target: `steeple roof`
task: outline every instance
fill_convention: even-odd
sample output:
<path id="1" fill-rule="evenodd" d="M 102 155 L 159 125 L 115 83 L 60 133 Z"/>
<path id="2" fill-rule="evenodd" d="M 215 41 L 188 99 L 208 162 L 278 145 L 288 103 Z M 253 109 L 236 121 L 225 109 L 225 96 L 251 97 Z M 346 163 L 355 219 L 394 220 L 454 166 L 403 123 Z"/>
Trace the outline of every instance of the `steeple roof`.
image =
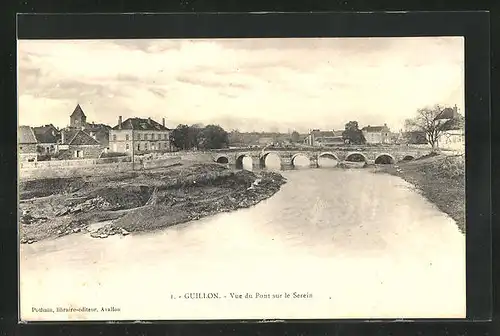
<path id="1" fill-rule="evenodd" d="M 70 117 L 86 117 L 80 105 L 78 103 L 77 105 Z"/>

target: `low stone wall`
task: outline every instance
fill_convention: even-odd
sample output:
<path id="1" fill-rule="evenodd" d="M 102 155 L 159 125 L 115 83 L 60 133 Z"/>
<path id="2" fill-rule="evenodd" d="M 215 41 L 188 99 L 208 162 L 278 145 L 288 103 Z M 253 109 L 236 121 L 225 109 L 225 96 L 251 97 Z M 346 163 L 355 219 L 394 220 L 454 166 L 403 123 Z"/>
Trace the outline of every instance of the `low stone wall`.
<path id="1" fill-rule="evenodd" d="M 95 175 L 103 175 L 112 172 L 123 172 L 135 170 L 151 169 L 165 167 L 186 161 L 205 162 L 213 162 L 212 154 L 201 152 L 189 152 L 179 153 L 170 153 L 163 155 L 136 157 L 133 164 L 130 157 L 118 157 L 98 159 L 74 160 L 62 160 L 31 162 L 19 162 L 19 180 L 25 180 L 43 178 L 71 177 Z"/>
<path id="2" fill-rule="evenodd" d="M 117 163 L 93 165 L 84 167 L 72 166 L 49 167 L 27 168 L 23 168 L 19 170 L 19 180 L 25 180 L 43 178 L 64 178 L 80 176 L 101 175 L 113 172 L 123 172 L 132 170 L 132 162 L 120 162 L 122 163 Z"/>

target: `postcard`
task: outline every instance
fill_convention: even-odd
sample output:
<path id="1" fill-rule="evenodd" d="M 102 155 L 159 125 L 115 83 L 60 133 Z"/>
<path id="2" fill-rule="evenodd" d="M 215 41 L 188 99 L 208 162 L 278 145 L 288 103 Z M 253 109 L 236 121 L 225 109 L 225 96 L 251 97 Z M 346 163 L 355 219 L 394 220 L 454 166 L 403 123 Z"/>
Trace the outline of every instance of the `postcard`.
<path id="1" fill-rule="evenodd" d="M 229 320 L 466 318 L 465 215 L 465 164 L 464 39 L 460 37 L 375 37 L 371 38 L 288 38 L 85 40 L 18 40 L 18 115 L 20 320 L 25 321 Z"/>

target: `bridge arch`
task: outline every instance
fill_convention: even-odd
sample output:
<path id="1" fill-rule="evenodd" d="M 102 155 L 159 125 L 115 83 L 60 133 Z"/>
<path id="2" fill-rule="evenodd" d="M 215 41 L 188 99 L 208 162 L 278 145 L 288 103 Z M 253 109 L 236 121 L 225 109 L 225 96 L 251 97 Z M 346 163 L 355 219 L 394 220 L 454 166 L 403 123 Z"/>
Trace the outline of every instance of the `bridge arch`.
<path id="1" fill-rule="evenodd" d="M 260 156 L 259 161 L 259 163 L 261 168 L 265 168 L 266 166 L 266 165 L 265 161 L 269 154 L 273 154 L 277 156 L 280 161 L 280 163 L 282 163 L 282 159 L 280 155 L 278 153 L 274 152 L 265 152 Z"/>
<path id="2" fill-rule="evenodd" d="M 246 157 L 250 158 L 252 161 L 252 166 L 253 164 L 253 160 L 252 156 L 248 153 L 239 153 L 238 155 L 237 153 L 235 164 L 236 162 L 236 168 L 239 169 L 243 169 L 243 159 Z"/>
<path id="3" fill-rule="evenodd" d="M 331 158 L 337 161 L 339 161 L 338 157 L 333 153 L 331 152 L 323 152 L 318 155 L 318 159 L 322 157 L 327 158 Z"/>
<path id="4" fill-rule="evenodd" d="M 295 167 L 295 159 L 300 156 L 302 156 L 306 158 L 310 161 L 310 158 L 308 154 L 306 153 L 299 152 L 299 153 L 294 154 L 291 159 L 291 165 Z"/>
<path id="5" fill-rule="evenodd" d="M 394 164 L 396 161 L 394 157 L 390 154 L 386 153 L 382 153 L 377 155 L 374 162 L 376 164 Z"/>
<path id="6" fill-rule="evenodd" d="M 415 159 L 415 156 L 413 155 L 405 155 L 402 159 L 401 161 L 410 161 Z"/>
<path id="7" fill-rule="evenodd" d="M 348 153 L 345 159 L 345 161 L 354 162 L 368 162 L 368 160 L 364 153 L 358 152 L 351 152 L 349 153 Z"/>
<path id="8" fill-rule="evenodd" d="M 228 164 L 229 162 L 229 160 L 227 156 L 223 155 L 220 155 L 216 157 L 214 161 L 221 164 Z"/>

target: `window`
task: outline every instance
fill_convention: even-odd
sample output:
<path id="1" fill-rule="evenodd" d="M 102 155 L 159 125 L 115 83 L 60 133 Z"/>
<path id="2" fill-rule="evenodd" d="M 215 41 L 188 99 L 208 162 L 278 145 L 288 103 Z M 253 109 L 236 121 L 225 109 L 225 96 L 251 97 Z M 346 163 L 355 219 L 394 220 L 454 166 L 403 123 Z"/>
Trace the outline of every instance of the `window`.
<path id="1" fill-rule="evenodd" d="M 146 151 L 148 148 L 148 143 L 143 144 L 146 146 L 144 146 Z"/>
<path id="2" fill-rule="evenodd" d="M 116 141 L 116 134 L 113 134 L 113 141 Z"/>
<path id="3" fill-rule="evenodd" d="M 139 132 L 138 137 L 138 139 L 141 140 L 142 136 Z"/>
<path id="4" fill-rule="evenodd" d="M 165 132 L 164 137 L 165 141 L 167 138 L 167 134 Z"/>
<path id="5" fill-rule="evenodd" d="M 140 151 L 140 143 L 138 143 L 137 146 L 137 150 Z"/>
<path id="6" fill-rule="evenodd" d="M 129 148 L 129 144 L 126 144 L 126 149 L 128 152 Z"/>
<path id="7" fill-rule="evenodd" d="M 129 138 L 129 135 L 127 133 L 126 135 L 126 139 L 128 142 Z"/>

